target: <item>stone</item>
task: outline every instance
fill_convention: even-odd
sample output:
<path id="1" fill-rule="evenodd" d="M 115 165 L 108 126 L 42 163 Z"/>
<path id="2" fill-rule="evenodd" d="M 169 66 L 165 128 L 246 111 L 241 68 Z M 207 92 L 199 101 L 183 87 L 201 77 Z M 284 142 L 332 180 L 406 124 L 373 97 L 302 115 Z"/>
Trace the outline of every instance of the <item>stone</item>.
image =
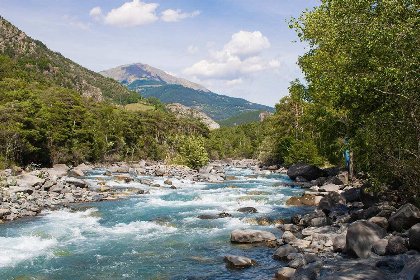
<path id="1" fill-rule="evenodd" d="M 312 165 L 307 164 L 302 162 L 303 163 L 299 163 L 292 166 L 288 169 L 287 174 L 292 180 L 296 180 L 296 177 L 300 176 L 304 178 L 309 181 L 314 180 L 320 177 L 325 176 L 325 172 L 317 167 Z"/>
<path id="2" fill-rule="evenodd" d="M 367 208 L 372 206 L 379 201 L 379 198 L 376 193 L 370 190 L 372 187 L 369 183 L 365 183 L 360 189 L 360 200 L 364 205 Z"/>
<path id="3" fill-rule="evenodd" d="M 234 230 L 231 234 L 230 241 L 236 243 L 251 243 L 264 242 L 275 241 L 276 237 L 271 232 L 256 230 L 246 229 L 244 230 Z"/>
<path id="4" fill-rule="evenodd" d="M 159 168 L 155 170 L 155 175 L 158 176 L 164 176 L 166 172 L 164 168 L 160 167 Z"/>
<path id="5" fill-rule="evenodd" d="M 295 248 L 288 244 L 287 244 L 279 247 L 274 253 L 273 258 L 276 260 L 283 260 L 283 261 L 287 260 L 287 256 L 292 253 L 296 253 L 299 252 Z"/>
<path id="6" fill-rule="evenodd" d="M 336 235 L 333 239 L 333 248 L 334 252 L 345 252 L 346 250 L 346 236 L 347 232 Z"/>
<path id="7" fill-rule="evenodd" d="M 297 176 L 295 179 L 296 182 L 307 182 L 309 181 L 302 176 Z"/>
<path id="8" fill-rule="evenodd" d="M 315 227 L 319 227 L 324 226 L 328 224 L 327 219 L 328 218 L 322 217 L 317 217 L 319 218 L 315 218 L 310 221 L 310 226 Z"/>
<path id="9" fill-rule="evenodd" d="M 418 276 L 420 273 L 420 258 L 413 258 L 406 263 L 403 269 L 400 274 L 401 279 L 412 279 L 414 280 L 414 277 L 418 277 Z"/>
<path id="10" fill-rule="evenodd" d="M 324 185 L 319 188 L 319 192 L 336 192 L 340 190 L 340 186 L 339 185 L 331 184 L 326 184 L 328 185 Z"/>
<path id="11" fill-rule="evenodd" d="M 198 218 L 201 219 L 205 220 L 218 219 L 219 217 L 220 216 L 212 215 L 199 215 Z"/>
<path id="12" fill-rule="evenodd" d="M 343 192 L 342 195 L 346 200 L 346 202 L 351 202 L 349 203 L 360 201 L 360 189 L 358 188 L 352 188 Z"/>
<path id="13" fill-rule="evenodd" d="M 409 244 L 410 248 L 416 250 L 420 252 L 420 223 L 419 223 L 415 225 L 410 228 L 408 236 L 409 236 Z"/>
<path id="14" fill-rule="evenodd" d="M 244 207 L 240 208 L 237 210 L 238 212 L 249 213 L 257 213 L 257 209 L 253 207 Z"/>
<path id="15" fill-rule="evenodd" d="M 336 181 L 338 184 L 339 185 L 347 185 L 348 183 L 349 176 L 347 171 L 342 171 L 336 176 L 335 177 Z"/>
<path id="16" fill-rule="evenodd" d="M 287 266 L 292 268 L 296 269 L 303 266 L 307 264 L 304 258 L 303 257 L 300 257 L 296 258 L 288 263 Z"/>
<path id="17" fill-rule="evenodd" d="M 385 229 L 386 231 L 388 228 L 388 220 L 384 217 L 380 217 L 377 216 L 370 218 L 368 221 L 378 225 L 379 226 Z"/>
<path id="18" fill-rule="evenodd" d="M 40 178 L 36 176 L 29 174 L 23 174 L 25 175 L 21 175 L 16 178 L 17 185 L 18 185 L 21 187 L 31 188 L 37 185 L 40 185 L 44 183 L 45 181 L 45 179 Z"/>
<path id="19" fill-rule="evenodd" d="M 344 197 L 340 194 L 336 192 L 330 192 L 328 195 L 322 198 L 318 206 L 318 209 L 320 209 L 326 213 L 328 214 L 328 213 L 332 211 L 341 204 L 342 205 L 346 205 L 346 201 Z"/>
<path id="20" fill-rule="evenodd" d="M 322 279 L 329 280 L 389 280 L 393 279 L 387 276 L 387 275 L 377 268 L 366 264 L 359 263 L 343 270 L 336 271 Z"/>
<path id="21" fill-rule="evenodd" d="M 386 250 L 388 254 L 392 255 L 396 255 L 406 253 L 408 250 L 405 244 L 406 244 L 405 239 L 399 236 L 393 236 L 388 239 L 388 244 Z"/>
<path id="22" fill-rule="evenodd" d="M 16 193 L 20 192 L 23 193 L 32 194 L 34 192 L 34 188 L 33 187 L 25 186 L 9 186 L 9 192 L 12 193 Z"/>
<path id="23" fill-rule="evenodd" d="M 313 206 L 317 205 L 316 198 L 315 196 L 311 195 L 304 195 L 300 197 L 297 197 L 295 196 L 290 198 L 286 201 L 286 205 L 289 206 Z"/>
<path id="24" fill-rule="evenodd" d="M 380 256 L 384 256 L 386 254 L 387 250 L 388 243 L 388 239 L 383 239 L 376 241 L 372 246 L 372 251 L 376 254 Z"/>
<path id="25" fill-rule="evenodd" d="M 285 232 L 286 231 L 293 232 L 291 233 L 296 233 L 300 231 L 301 229 L 301 228 L 293 224 L 281 224 L 277 227 L 280 229 Z"/>
<path id="26" fill-rule="evenodd" d="M 322 262 L 317 262 L 309 264 L 308 264 L 304 266 L 297 269 L 291 280 L 315 280 L 319 278 L 321 269 L 322 269 Z"/>
<path id="27" fill-rule="evenodd" d="M 365 259 L 370 255 L 371 249 L 374 243 L 379 240 L 385 237 L 387 232 L 382 228 L 375 224 L 367 221 L 361 220 L 363 221 L 357 221 L 351 224 L 348 228 L 346 236 L 346 248 L 347 254 L 353 257 Z"/>
<path id="28" fill-rule="evenodd" d="M 73 178 L 67 178 L 65 182 L 68 184 L 73 185 L 77 187 L 83 188 L 87 188 L 88 186 L 88 185 L 84 180 Z"/>
<path id="29" fill-rule="evenodd" d="M 83 171 L 78 169 L 73 169 L 72 172 L 73 176 L 81 177 L 85 175 Z"/>
<path id="30" fill-rule="evenodd" d="M 229 267 L 236 268 L 246 268 L 254 266 L 255 266 L 259 265 L 253 260 L 242 256 L 229 255 L 224 258 L 225 263 L 226 262 L 227 262 Z"/>
<path id="31" fill-rule="evenodd" d="M 411 228 L 414 224 L 420 223 L 420 210 L 416 207 L 413 205 L 408 203 L 400 207 L 388 220 L 390 228 L 396 231 L 401 231 L 404 229 L 408 230 L 407 229 Z"/>
<path id="32" fill-rule="evenodd" d="M 223 213 L 219 213 L 218 216 L 221 218 L 232 217 L 232 215 L 226 212 L 221 212 Z"/>
<path id="33" fill-rule="evenodd" d="M 165 179 L 164 184 L 168 185 L 172 185 L 173 184 L 171 180 L 166 180 Z"/>
<path id="34" fill-rule="evenodd" d="M 11 213 L 10 209 L 1 208 L 0 211 L 0 219 L 1 219 L 6 216 L 10 215 Z"/>
<path id="35" fill-rule="evenodd" d="M 292 278 L 295 273 L 296 269 L 295 269 L 288 267 L 284 267 L 279 269 L 278 270 L 275 275 L 275 278 L 281 280 L 288 280 Z"/>
<path id="36" fill-rule="evenodd" d="M 294 234 L 289 231 L 285 231 L 282 236 L 281 238 L 282 238 L 285 243 L 289 243 L 295 239 L 297 239 L 297 238 Z"/>

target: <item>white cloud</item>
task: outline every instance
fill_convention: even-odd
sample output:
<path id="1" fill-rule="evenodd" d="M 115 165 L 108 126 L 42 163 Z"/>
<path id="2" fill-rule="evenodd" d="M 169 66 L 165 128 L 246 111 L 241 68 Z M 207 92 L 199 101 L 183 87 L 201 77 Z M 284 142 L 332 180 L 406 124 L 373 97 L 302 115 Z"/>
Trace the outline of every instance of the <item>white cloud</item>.
<path id="1" fill-rule="evenodd" d="M 197 46 L 191 45 L 187 48 L 187 52 L 191 54 L 194 54 L 198 52 L 199 48 Z"/>
<path id="2" fill-rule="evenodd" d="M 226 85 L 230 86 L 243 84 L 244 82 L 242 78 L 237 79 L 231 80 L 226 82 Z"/>
<path id="3" fill-rule="evenodd" d="M 155 9 L 160 5 L 156 3 L 145 3 L 139 0 L 133 0 L 132 2 L 128 2 L 124 3 L 121 7 L 113 9 L 107 14 L 104 16 L 102 15 L 102 11 L 100 7 L 96 7 L 91 10 L 89 14 L 91 16 L 98 20 L 102 18 L 104 23 L 108 25 L 125 28 L 128 27 L 132 27 L 142 25 L 150 24 L 158 20 L 158 15 L 157 17 Z"/>
<path id="4" fill-rule="evenodd" d="M 206 46 L 209 48 L 214 46 L 216 43 L 214 41 L 210 41 L 208 42 L 207 42 Z"/>
<path id="5" fill-rule="evenodd" d="M 88 30 L 90 27 L 91 23 L 85 23 L 78 21 L 78 17 L 77 16 L 71 17 L 67 16 L 69 15 L 65 15 L 61 18 L 64 20 L 69 24 L 67 25 L 73 26 L 80 29 L 84 30 Z"/>
<path id="6" fill-rule="evenodd" d="M 161 19 L 166 22 L 177 22 L 183 19 L 196 17 L 197 16 L 202 12 L 197 10 L 191 13 L 181 13 L 181 10 L 179 9 L 175 10 L 171 9 L 167 9 L 161 13 Z"/>
<path id="7" fill-rule="evenodd" d="M 241 84 L 245 82 L 243 78 L 252 74 L 265 70 L 279 68 L 280 64 L 277 60 L 264 60 L 259 56 L 263 51 L 271 46 L 267 37 L 263 36 L 260 31 L 251 32 L 241 31 L 232 35 L 232 39 L 226 44 L 222 50 L 218 51 L 209 50 L 209 59 L 201 60 L 183 71 L 183 74 L 201 80 L 226 80 L 226 85 L 231 86 Z"/>
<path id="8" fill-rule="evenodd" d="M 89 16 L 93 17 L 95 20 L 99 20 L 103 17 L 101 8 L 98 6 L 93 8 L 92 8 L 89 13 Z"/>

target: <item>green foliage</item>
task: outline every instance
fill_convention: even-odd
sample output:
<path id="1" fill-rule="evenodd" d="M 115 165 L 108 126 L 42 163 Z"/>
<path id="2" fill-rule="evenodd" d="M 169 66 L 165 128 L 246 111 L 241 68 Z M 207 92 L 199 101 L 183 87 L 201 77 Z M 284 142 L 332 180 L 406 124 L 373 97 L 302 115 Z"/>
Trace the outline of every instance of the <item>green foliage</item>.
<path id="1" fill-rule="evenodd" d="M 231 127 L 240 125 L 246 123 L 256 122 L 260 121 L 260 119 L 259 115 L 264 112 L 267 112 L 262 110 L 257 110 L 259 111 L 254 111 L 242 113 L 235 115 L 223 120 L 217 121 L 221 126 L 226 126 Z"/>
<path id="2" fill-rule="evenodd" d="M 178 103 L 190 107 L 199 107 L 201 111 L 210 117 L 215 120 L 220 120 L 225 119 L 240 113 L 258 110 L 264 110 L 272 112 L 273 108 L 267 106 L 256 104 L 240 98 L 235 98 L 217 94 L 212 92 L 206 92 L 184 87 L 180 85 L 171 85 L 167 84 L 157 87 L 143 87 L 140 93 L 145 97 L 154 97 L 165 103 Z"/>
<path id="3" fill-rule="evenodd" d="M 178 138 L 179 144 L 179 151 L 180 159 L 181 163 L 193 169 L 197 170 L 208 163 L 209 159 L 207 152 L 205 148 L 205 141 L 204 137 L 192 135 L 188 136 L 183 135 Z"/>

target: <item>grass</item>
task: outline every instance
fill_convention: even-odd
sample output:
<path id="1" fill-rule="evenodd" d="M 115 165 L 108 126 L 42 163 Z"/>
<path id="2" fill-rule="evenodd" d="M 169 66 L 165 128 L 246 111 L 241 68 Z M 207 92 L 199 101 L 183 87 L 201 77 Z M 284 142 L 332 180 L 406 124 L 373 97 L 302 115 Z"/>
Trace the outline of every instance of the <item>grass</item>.
<path id="1" fill-rule="evenodd" d="M 132 104 L 127 104 L 125 107 L 126 110 L 135 111 L 141 111 L 154 110 L 155 108 L 155 107 L 151 105 L 147 105 L 139 103 L 130 103 Z"/>

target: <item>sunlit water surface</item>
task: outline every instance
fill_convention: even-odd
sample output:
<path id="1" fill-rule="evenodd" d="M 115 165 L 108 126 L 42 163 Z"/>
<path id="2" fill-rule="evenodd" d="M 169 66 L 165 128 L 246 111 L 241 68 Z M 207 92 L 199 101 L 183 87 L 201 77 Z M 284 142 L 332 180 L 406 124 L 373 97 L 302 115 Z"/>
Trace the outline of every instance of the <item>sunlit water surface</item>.
<path id="1" fill-rule="evenodd" d="M 178 189 L 148 187 L 139 183 L 138 179 L 148 177 L 137 177 L 135 181 L 128 183 L 111 181 L 107 184 L 117 187 L 150 190 L 150 194 L 132 196 L 122 200 L 77 205 L 71 210 L 48 211 L 37 217 L 0 225 L 0 279 L 257 279 L 271 279 L 278 268 L 285 265 L 272 259 L 274 249 L 231 244 L 229 238 L 232 230 L 250 228 L 270 231 L 279 236 L 282 232 L 274 226 L 252 226 L 247 219 L 266 217 L 273 219 L 286 218 L 304 209 L 284 206 L 286 200 L 291 196 L 300 194 L 302 190 L 298 188 L 274 186 L 283 183 L 291 183 L 286 175 L 252 176 L 252 171 L 232 168 L 227 170 L 227 175 L 236 176 L 237 180 L 220 184 L 181 182 L 180 180 L 172 180 Z M 223 258 L 230 253 L 249 257 L 258 262 L 260 266 L 239 270 L 233 270 L 226 267 Z M 196 217 L 203 214 L 217 214 L 224 211 L 229 213 L 233 216 L 214 220 L 201 220 Z M 105 170 L 93 170 L 86 179 L 93 185 L 97 184 Z M 251 206 L 259 211 L 255 214 L 238 213 L 237 208 Z M 162 185 L 165 178 L 151 178 Z M 227 185 L 234 185 L 240 188 L 231 188 Z"/>

